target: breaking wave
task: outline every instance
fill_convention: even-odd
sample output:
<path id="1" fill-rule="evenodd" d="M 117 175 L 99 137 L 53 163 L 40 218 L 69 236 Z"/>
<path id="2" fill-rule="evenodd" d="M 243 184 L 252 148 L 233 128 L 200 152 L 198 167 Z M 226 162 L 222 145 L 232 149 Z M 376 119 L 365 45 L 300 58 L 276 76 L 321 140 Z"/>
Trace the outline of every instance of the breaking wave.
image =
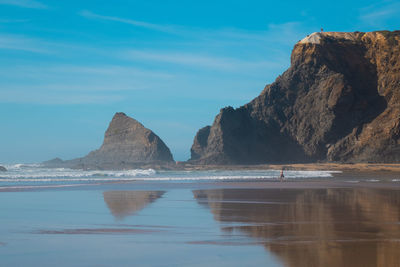
<path id="1" fill-rule="evenodd" d="M 112 177 L 116 178 L 123 177 L 135 177 L 155 175 L 156 171 L 152 169 L 148 169 L 144 170 L 140 169 L 130 170 L 114 171 L 92 170 L 86 171 L 63 168 L 48 169 L 46 168 L 36 167 L 23 169 L 23 167 L 16 164 L 14 168 L 8 168 L 8 171 L 4 173 L 0 173 L 0 181 L 9 180 L 16 181 L 20 180 L 29 181 L 43 181 L 60 180 L 64 180 L 61 178 L 69 178 L 67 180 L 79 179 L 90 180 L 91 177 Z"/>
<path id="2" fill-rule="evenodd" d="M 77 170 L 65 168 L 45 168 L 38 164 L 15 164 L 6 166 L 8 171 L 0 174 L 0 182 L 16 183 L 25 182 L 93 182 L 120 181 L 133 181 L 137 180 L 146 181 L 173 181 L 196 180 L 235 180 L 276 179 L 281 174 L 279 170 L 241 170 L 195 171 L 163 171 L 157 172 L 152 169 L 140 169 L 115 171 L 111 170 Z M 308 178 L 328 178 L 332 176 L 339 171 L 293 171 L 287 170 L 285 173 L 285 179 Z"/>

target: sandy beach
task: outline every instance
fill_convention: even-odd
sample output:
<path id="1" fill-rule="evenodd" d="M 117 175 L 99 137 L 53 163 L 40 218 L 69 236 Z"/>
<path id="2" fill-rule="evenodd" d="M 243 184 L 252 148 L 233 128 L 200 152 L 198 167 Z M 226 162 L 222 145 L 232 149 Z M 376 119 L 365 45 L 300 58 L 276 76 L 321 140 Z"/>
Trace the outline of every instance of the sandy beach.
<path id="1" fill-rule="evenodd" d="M 188 163 L 181 163 L 177 162 L 177 168 L 185 170 L 219 169 L 246 170 L 263 170 L 272 169 L 281 170 L 282 168 L 286 170 L 333 170 L 345 172 L 380 172 L 377 174 L 396 173 L 400 173 L 400 164 L 396 163 L 307 163 L 271 164 L 249 165 L 192 165 Z"/>

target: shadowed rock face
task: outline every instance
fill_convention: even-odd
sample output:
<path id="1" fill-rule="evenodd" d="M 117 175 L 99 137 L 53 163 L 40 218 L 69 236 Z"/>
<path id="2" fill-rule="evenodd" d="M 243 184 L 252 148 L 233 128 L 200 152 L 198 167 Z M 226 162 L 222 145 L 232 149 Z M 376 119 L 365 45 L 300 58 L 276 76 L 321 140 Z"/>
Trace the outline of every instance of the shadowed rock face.
<path id="1" fill-rule="evenodd" d="M 198 131 L 194 140 L 194 142 L 191 149 L 191 158 L 192 160 L 196 160 L 199 159 L 204 152 L 204 148 L 207 146 L 207 142 L 210 132 L 210 126 L 205 126 L 207 127 L 204 127 Z"/>
<path id="2" fill-rule="evenodd" d="M 241 238 L 239 232 L 254 239 L 256 244 L 261 244 L 280 259 L 284 266 L 292 267 L 327 266 L 369 266 L 373 267 L 380 266 L 398 266 L 400 259 L 400 245 L 398 241 L 400 237 L 400 192 L 396 190 L 374 189 L 253 189 L 249 190 L 241 189 L 198 190 L 193 191 L 194 196 L 200 204 L 210 209 L 216 221 L 221 222 L 221 227 L 228 237 L 232 233 L 232 241 L 238 245 L 242 242 L 250 242 L 245 238 Z M 230 240 L 224 239 L 225 243 Z"/>
<path id="3" fill-rule="evenodd" d="M 0 171 L 4 171 L 3 172 L 7 171 L 7 169 L 5 167 L 1 166 L 0 167 Z"/>
<path id="4" fill-rule="evenodd" d="M 123 113 L 116 113 L 113 118 L 105 134 L 104 141 L 101 147 L 97 150 L 91 152 L 85 157 L 81 159 L 82 163 L 86 165 L 118 165 L 125 165 L 141 163 L 162 162 L 172 162 L 173 160 L 172 155 L 169 149 L 161 139 L 157 135 L 137 121 L 127 116 Z"/>
<path id="5" fill-rule="evenodd" d="M 162 196 L 166 192 L 162 191 L 107 191 L 103 193 L 104 200 L 113 215 L 116 219 L 121 220 L 128 216 L 132 215 L 137 212 L 141 210 L 151 203 L 155 201 Z"/>
<path id="6" fill-rule="evenodd" d="M 202 164 L 252 164 L 282 162 L 310 162 L 318 160 L 356 162 L 400 162 L 400 147 L 399 143 L 400 131 L 400 31 L 392 32 L 352 33 L 317 33 L 307 37 L 295 45 L 291 57 L 291 67 L 271 84 L 266 86 L 260 95 L 249 103 L 237 109 L 225 108 L 217 115 L 212 126 L 201 129 L 196 136 L 192 148 L 192 162 Z"/>

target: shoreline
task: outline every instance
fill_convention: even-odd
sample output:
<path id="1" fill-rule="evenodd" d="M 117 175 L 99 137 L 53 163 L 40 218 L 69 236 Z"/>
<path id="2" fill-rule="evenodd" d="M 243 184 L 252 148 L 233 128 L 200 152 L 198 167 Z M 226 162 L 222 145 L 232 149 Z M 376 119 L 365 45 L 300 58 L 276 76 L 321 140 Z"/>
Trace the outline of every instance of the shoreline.
<path id="1" fill-rule="evenodd" d="M 26 186 L 0 187 L 0 193 L 13 192 L 22 192 L 61 191 L 88 190 L 101 191 L 113 190 L 122 191 L 139 191 L 153 189 L 161 190 L 184 189 L 196 190 L 197 189 L 206 189 L 210 190 L 219 189 L 244 189 L 242 190 L 262 189 L 336 189 L 340 188 L 345 189 L 358 189 L 362 188 L 375 189 L 383 189 L 400 190 L 400 181 L 392 181 L 390 177 L 380 176 L 379 179 L 368 179 L 371 178 L 378 178 L 375 176 L 368 177 L 362 176 L 363 177 L 346 175 L 339 178 L 338 177 L 295 180 L 297 179 L 287 179 L 282 182 L 278 180 L 230 180 L 220 181 L 216 180 L 204 181 L 147 181 L 142 180 L 130 181 L 119 181 L 102 183 L 86 184 L 54 185 L 47 184 L 30 186 Z"/>
<path id="2" fill-rule="evenodd" d="M 390 188 L 396 190 L 400 189 L 400 164 L 376 164 L 366 163 L 350 164 L 328 163 L 308 163 L 306 164 L 274 164 L 252 165 L 224 165 L 190 166 L 186 165 L 176 169 L 160 170 L 163 171 L 204 171 L 210 170 L 245 171 L 253 171 L 274 170 L 295 171 L 332 171 L 332 177 L 296 178 L 287 177 L 283 182 L 280 182 L 278 177 L 265 179 L 259 178 L 254 179 L 198 180 L 177 181 L 161 180 L 157 181 L 153 180 L 112 181 L 88 183 L 84 184 L 76 183 L 61 184 L 47 183 L 41 183 L 37 185 L 17 185 L 0 187 L 0 193 L 5 192 L 32 191 L 67 190 L 84 190 L 88 189 L 101 190 L 114 187 L 123 190 L 139 190 L 146 187 L 169 188 L 214 188 L 259 189 L 278 188 L 282 189 L 331 188 Z"/>
<path id="3" fill-rule="evenodd" d="M 114 166 L 110 165 L 106 166 L 77 166 L 61 164 L 47 164 L 39 163 L 45 168 L 68 168 L 76 170 L 93 171 L 116 171 L 140 169 L 153 169 L 159 171 L 196 171 L 219 170 L 282 170 L 280 169 L 289 170 L 320 170 L 350 172 L 377 172 L 400 173 L 400 163 L 347 163 L 325 162 L 303 163 L 284 163 L 258 164 L 217 165 L 209 164 L 205 165 L 199 164 L 195 164 L 185 161 L 177 161 L 174 163 L 170 163 L 160 164 L 156 163 L 140 164 L 129 164 L 121 166 Z"/>
<path id="4" fill-rule="evenodd" d="M 400 163 L 299 163 L 277 164 L 269 164 L 247 165 L 199 165 L 183 164 L 179 165 L 178 163 L 176 170 L 266 170 L 270 169 L 275 170 L 281 170 L 282 168 L 285 170 L 325 170 L 330 171 L 355 172 L 376 172 L 383 173 L 381 172 L 394 173 L 400 173 Z"/>

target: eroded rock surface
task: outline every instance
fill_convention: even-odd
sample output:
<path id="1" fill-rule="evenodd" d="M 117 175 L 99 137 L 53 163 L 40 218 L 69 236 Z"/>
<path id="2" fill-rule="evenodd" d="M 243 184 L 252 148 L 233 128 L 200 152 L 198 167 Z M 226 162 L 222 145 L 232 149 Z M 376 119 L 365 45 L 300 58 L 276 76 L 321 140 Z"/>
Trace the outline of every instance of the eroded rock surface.
<path id="1" fill-rule="evenodd" d="M 345 162 L 400 162 L 400 30 L 362 33 L 314 33 L 296 44 L 292 52 L 290 68 L 264 89 L 261 94 L 249 103 L 237 109 L 231 107 L 223 108 L 216 117 L 212 126 L 201 129 L 194 139 L 191 162 L 202 164 L 251 164 L 285 162 L 338 161 Z"/>

